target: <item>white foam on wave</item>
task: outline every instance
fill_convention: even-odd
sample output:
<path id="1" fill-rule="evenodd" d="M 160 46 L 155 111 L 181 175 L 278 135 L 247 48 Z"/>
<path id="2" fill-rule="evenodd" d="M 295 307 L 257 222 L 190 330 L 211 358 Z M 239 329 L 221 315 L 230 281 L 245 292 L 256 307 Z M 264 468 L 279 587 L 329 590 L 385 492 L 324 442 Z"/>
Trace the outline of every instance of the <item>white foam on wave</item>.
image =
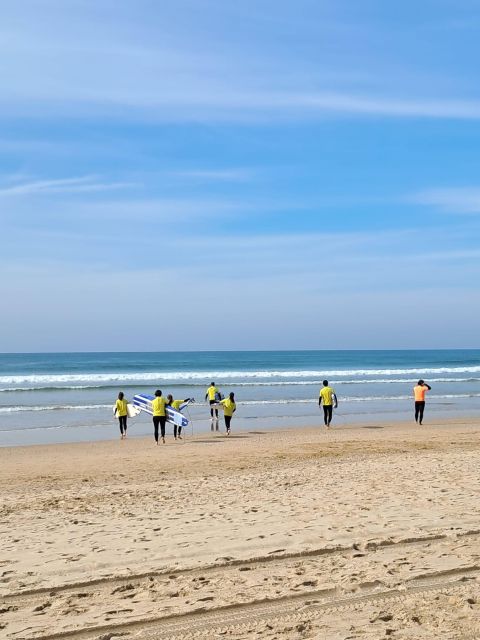
<path id="1" fill-rule="evenodd" d="M 112 411 L 113 404 L 102 404 L 98 405 L 52 405 L 30 406 L 26 405 L 20 406 L 0 407 L 0 413 L 34 412 L 40 411 L 79 410 L 89 410 L 110 408 Z"/>
<path id="2" fill-rule="evenodd" d="M 396 376 L 402 375 L 421 376 L 445 374 L 480 373 L 480 366 L 464 366 L 462 367 L 444 367 L 400 369 L 361 369 L 280 371 L 276 370 L 238 371 L 219 371 L 149 372 L 137 373 L 127 372 L 58 374 L 33 374 L 0 376 L 0 384 L 7 385 L 48 385 L 55 384 L 59 385 L 88 383 L 95 384 L 138 382 L 154 383 L 195 380 L 209 382 L 213 380 L 222 381 L 226 380 L 263 379 L 268 380 L 278 378 L 283 379 L 287 378 L 293 382 L 297 379 L 311 378 L 315 381 L 325 378 L 337 377 Z"/>
<path id="3" fill-rule="evenodd" d="M 111 387 L 116 389 L 117 385 L 107 384 L 88 385 L 57 385 L 8 387 L 0 388 L 0 393 L 11 393 L 16 392 L 21 393 L 43 391 L 82 391 L 106 389 Z M 299 386 L 322 386 L 322 380 L 283 380 L 279 381 L 272 380 L 267 382 L 261 381 L 247 382 L 237 381 L 233 381 L 229 384 L 236 387 L 276 387 Z M 334 379 L 329 382 L 333 385 L 354 385 L 377 384 L 412 384 L 416 383 L 416 379 L 410 378 L 371 378 L 367 379 Z M 443 378 L 428 378 L 428 383 L 471 383 L 480 382 L 480 377 L 469 377 Z M 187 383 L 181 381 L 171 386 L 195 386 L 203 387 L 206 383 L 193 382 Z M 140 386 L 131 383 L 128 385 L 124 385 L 124 388 L 128 386 L 133 387 Z"/>

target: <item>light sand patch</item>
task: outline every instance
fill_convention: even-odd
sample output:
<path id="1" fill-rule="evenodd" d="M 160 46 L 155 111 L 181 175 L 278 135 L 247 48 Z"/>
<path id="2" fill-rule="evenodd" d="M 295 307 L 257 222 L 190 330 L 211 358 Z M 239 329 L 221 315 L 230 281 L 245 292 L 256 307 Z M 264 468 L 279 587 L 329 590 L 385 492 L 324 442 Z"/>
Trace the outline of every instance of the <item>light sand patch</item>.
<path id="1" fill-rule="evenodd" d="M 7 638 L 45 638 L 61 632 L 93 639 L 112 629 L 142 638 L 142 620 L 151 637 L 161 637 L 157 619 L 171 617 L 180 637 L 188 637 L 180 622 L 189 615 L 200 634 L 203 623 L 206 635 L 225 623 L 228 637 L 309 638 L 433 637 L 433 629 L 449 638 L 454 617 L 463 634 L 474 633 L 478 620 L 478 577 L 480 569 L 480 514 L 478 469 L 480 430 L 473 421 L 420 428 L 399 424 L 384 429 L 352 428 L 324 432 L 318 429 L 243 434 L 228 439 L 215 435 L 182 445 L 153 446 L 150 439 L 7 449 L 0 449 L 0 537 L 0 625 Z M 328 613 L 344 599 L 352 611 L 347 618 Z M 381 597 L 392 602 L 391 619 L 382 620 Z M 416 589 L 423 608 L 420 623 L 413 620 Z M 461 613 L 453 615 L 448 593 L 461 602 Z M 277 603 L 283 602 L 286 618 L 281 620 Z M 207 621 L 206 615 L 219 617 L 220 623 Z M 257 608 L 269 602 L 264 614 Z"/>

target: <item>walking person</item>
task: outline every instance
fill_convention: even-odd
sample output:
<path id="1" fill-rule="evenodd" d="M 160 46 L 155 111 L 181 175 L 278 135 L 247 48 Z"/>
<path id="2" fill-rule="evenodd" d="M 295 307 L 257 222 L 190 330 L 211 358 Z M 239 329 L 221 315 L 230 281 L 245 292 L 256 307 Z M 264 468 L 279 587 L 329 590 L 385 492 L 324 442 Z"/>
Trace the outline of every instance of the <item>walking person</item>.
<path id="1" fill-rule="evenodd" d="M 158 446 L 159 429 L 160 425 L 160 432 L 163 444 L 165 444 L 165 436 L 166 414 L 166 399 L 162 395 L 162 390 L 155 390 L 155 397 L 152 403 L 153 416 L 154 434 L 155 440 Z"/>
<path id="2" fill-rule="evenodd" d="M 180 408 L 183 404 L 190 401 L 190 397 L 183 400 L 174 400 L 172 394 L 169 394 L 167 397 L 168 403 L 166 404 L 181 413 Z M 182 426 L 177 426 L 174 422 L 174 436 L 175 440 L 180 439 L 182 439 L 181 433 L 182 429 Z"/>
<path id="3" fill-rule="evenodd" d="M 209 400 L 211 419 L 211 430 L 214 431 L 214 421 L 216 421 L 216 427 L 218 431 L 218 409 L 212 406 L 215 405 L 219 402 L 221 394 L 215 385 L 215 382 L 212 381 L 210 385 L 207 389 L 205 396 L 205 400 Z"/>
<path id="4" fill-rule="evenodd" d="M 415 421 L 420 425 L 422 425 L 425 406 L 425 394 L 431 390 L 431 386 L 430 386 L 421 379 L 420 378 L 417 385 L 413 389 L 414 393 L 415 407 Z"/>
<path id="5" fill-rule="evenodd" d="M 333 388 L 329 386 L 328 380 L 323 380 L 323 386 L 320 391 L 319 396 L 319 408 L 323 402 L 324 421 L 325 427 L 330 430 L 330 425 L 333 415 L 333 408 L 338 408 L 338 402 L 336 394 Z"/>
<path id="6" fill-rule="evenodd" d="M 230 392 L 228 398 L 221 400 L 220 402 L 223 406 L 224 411 L 224 415 L 226 430 L 226 435 L 229 436 L 230 434 L 230 427 L 233 414 L 236 410 L 236 404 L 234 398 L 234 392 Z"/>
<path id="7" fill-rule="evenodd" d="M 127 414 L 128 416 L 127 407 L 127 401 L 124 397 L 124 392 L 119 392 L 115 407 L 115 413 L 119 421 L 120 434 L 120 439 L 125 439 L 127 435 Z"/>

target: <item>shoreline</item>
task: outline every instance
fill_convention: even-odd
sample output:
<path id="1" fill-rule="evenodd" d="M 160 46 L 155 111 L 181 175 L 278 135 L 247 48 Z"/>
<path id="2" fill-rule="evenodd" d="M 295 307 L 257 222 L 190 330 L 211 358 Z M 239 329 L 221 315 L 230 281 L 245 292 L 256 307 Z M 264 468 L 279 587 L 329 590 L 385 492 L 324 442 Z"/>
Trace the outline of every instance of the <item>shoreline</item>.
<path id="1" fill-rule="evenodd" d="M 323 418 L 319 415 L 319 422 L 314 425 L 302 425 L 273 427 L 269 426 L 252 426 L 237 429 L 234 422 L 232 429 L 232 437 L 242 434 L 243 436 L 260 431 L 270 434 L 289 432 L 301 434 L 303 432 L 315 432 L 324 433 L 328 435 L 370 428 L 392 430 L 396 428 L 432 429 L 460 425 L 471 426 L 480 425 L 480 416 L 470 415 L 451 417 L 432 420 L 427 416 L 423 425 L 417 425 L 413 420 L 388 420 L 388 424 L 382 424 L 382 414 L 367 422 L 375 424 L 362 424 L 362 418 L 349 422 L 344 421 L 340 424 L 333 423 L 330 431 L 326 432 L 324 425 L 320 423 Z M 109 428 L 116 435 L 109 438 L 46 443 L 18 444 L 13 445 L 5 444 L 0 444 L 0 459 L 3 451 L 15 450 L 19 448 L 25 448 L 76 447 L 96 445 L 100 446 L 113 443 L 120 439 L 117 435 L 118 427 L 116 423 Z M 208 428 L 196 431 L 193 436 L 188 434 L 181 443 L 172 441 L 173 436 L 171 431 L 167 431 L 166 437 L 167 445 L 174 444 L 180 446 L 210 437 L 221 437 L 225 436 L 224 422 L 221 418 L 218 431 L 212 431 Z M 153 435 L 144 434 L 132 435 L 132 427 L 129 428 L 127 441 L 148 441 L 153 438 Z M 96 425 L 84 425 L 79 428 L 88 428 L 95 429 Z M 209 425 L 209 420 L 204 418 L 205 424 Z"/>

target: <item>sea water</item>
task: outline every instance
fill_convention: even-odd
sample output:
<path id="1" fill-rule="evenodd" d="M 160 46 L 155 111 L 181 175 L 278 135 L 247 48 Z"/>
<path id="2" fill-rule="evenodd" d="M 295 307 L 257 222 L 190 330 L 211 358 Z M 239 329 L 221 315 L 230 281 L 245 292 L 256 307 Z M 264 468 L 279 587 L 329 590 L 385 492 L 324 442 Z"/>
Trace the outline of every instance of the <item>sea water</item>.
<path id="1" fill-rule="evenodd" d="M 478 415 L 480 411 L 480 350 L 376 351 L 286 351 L 111 353 L 0 354 L 0 446 L 97 440 L 118 437 L 118 423 L 113 417 L 112 408 L 120 389 L 130 400 L 135 393 L 152 393 L 159 388 L 177 398 L 195 397 L 196 403 L 188 409 L 194 432 L 210 431 L 210 412 L 204 399 L 207 386 L 213 381 L 225 395 L 234 391 L 238 408 L 231 427 L 244 430 L 321 425 L 323 421 L 318 405 L 318 392 L 325 377 L 335 389 L 340 403 L 332 424 L 343 426 L 357 423 L 376 424 L 412 418 L 412 388 L 419 378 L 424 378 L 433 388 L 427 396 L 426 421 Z M 129 436 L 152 434 L 151 417 L 143 414 L 129 421 Z"/>

